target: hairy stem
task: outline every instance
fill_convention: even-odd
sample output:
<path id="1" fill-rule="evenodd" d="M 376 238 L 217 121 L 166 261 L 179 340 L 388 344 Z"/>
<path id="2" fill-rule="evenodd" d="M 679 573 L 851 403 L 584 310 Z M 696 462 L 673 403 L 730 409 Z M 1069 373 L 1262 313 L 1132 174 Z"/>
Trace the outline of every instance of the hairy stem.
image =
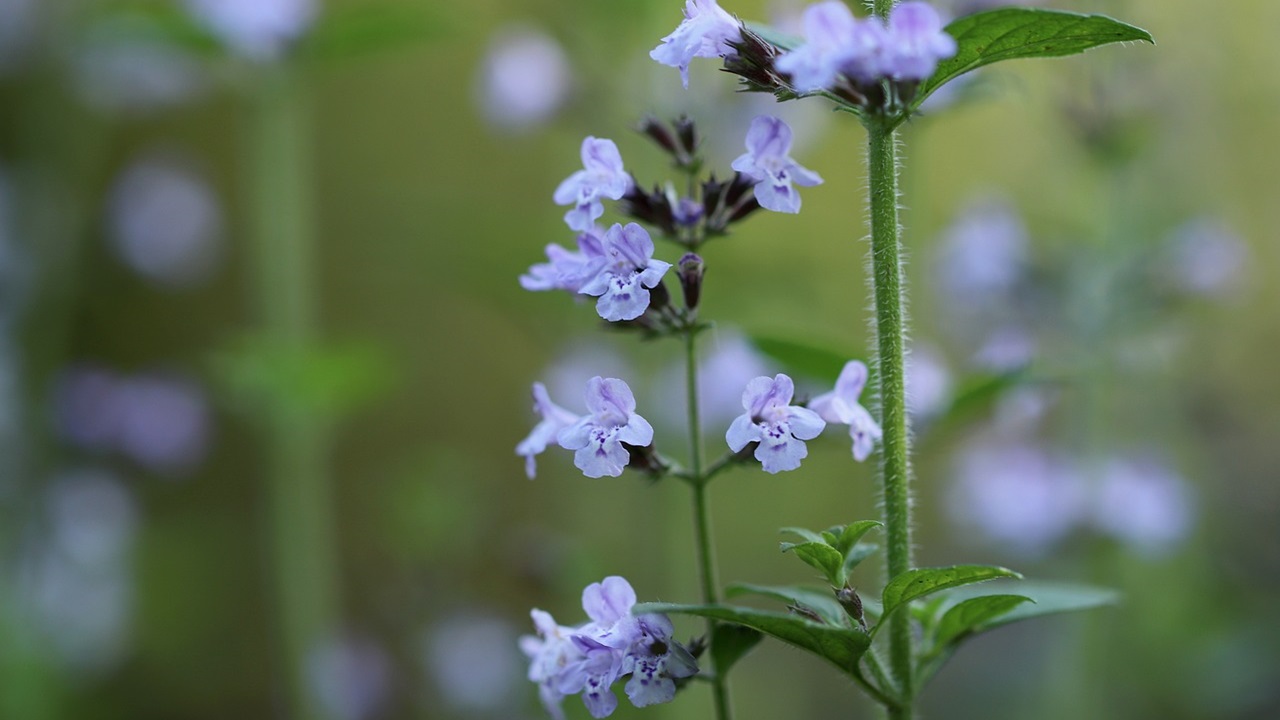
<path id="1" fill-rule="evenodd" d="M 323 419 L 273 387 L 264 407 L 266 425 L 265 458 L 276 609 L 276 626 L 287 662 L 291 719 L 322 720 L 328 717 L 308 684 L 307 667 L 309 656 L 332 637 L 338 613 L 331 493 L 327 470 L 328 426 Z M 288 357 L 303 358 L 316 341 L 317 321 L 311 194 L 308 185 L 310 152 L 305 89 L 286 67 L 271 68 L 260 80 L 251 101 L 246 149 L 246 186 L 251 194 L 249 204 L 255 305 L 265 339 Z"/>
<path id="2" fill-rule="evenodd" d="M 887 538 L 887 566 L 889 580 L 905 572 L 912 567 L 911 526 L 909 486 L 909 443 L 905 401 L 905 378 L 904 357 L 905 325 L 897 199 L 897 151 L 894 125 L 887 121 L 868 123 L 869 143 L 869 179 L 874 291 L 876 311 L 879 392 L 883 441 L 882 453 L 883 509 Z M 911 718 L 914 690 L 912 674 L 913 648 L 910 612 L 898 612 L 890 618 L 890 666 L 902 692 L 903 704 L 897 708 L 889 708 L 890 719 Z"/>
<path id="3" fill-rule="evenodd" d="M 711 528 L 710 512 L 707 499 L 707 487 L 710 476 L 703 473 L 702 443 L 698 402 L 696 330 L 690 327 L 685 333 L 687 402 L 690 444 L 690 468 L 693 478 L 692 483 L 695 532 L 703 603 L 709 604 L 719 602 L 718 582 Z M 727 679 L 719 668 L 711 667 L 715 677 L 711 682 L 716 720 L 730 720 L 732 713 L 728 696 Z M 707 625 L 708 639 L 713 638 L 716 622 L 708 618 Z"/>

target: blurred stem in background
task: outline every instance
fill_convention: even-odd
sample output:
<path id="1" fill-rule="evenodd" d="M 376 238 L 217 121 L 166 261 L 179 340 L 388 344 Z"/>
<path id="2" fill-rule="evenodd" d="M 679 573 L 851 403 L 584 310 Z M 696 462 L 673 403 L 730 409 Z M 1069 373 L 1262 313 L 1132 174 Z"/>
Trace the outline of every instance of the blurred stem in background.
<path id="1" fill-rule="evenodd" d="M 313 197 L 310 189 L 312 141 L 309 125 L 311 110 L 305 79 L 286 63 L 260 68 L 250 101 L 244 163 L 251 231 L 248 235 L 255 307 L 267 343 L 288 357 L 303 358 L 316 346 L 318 330 Z M 298 719 L 319 720 L 329 717 L 308 682 L 308 662 L 319 648 L 334 637 L 339 611 L 331 480 L 329 476 L 329 421 L 300 399 L 278 389 L 264 402 L 265 460 L 273 580 L 277 615 L 276 626 L 287 664 L 291 716 Z"/>

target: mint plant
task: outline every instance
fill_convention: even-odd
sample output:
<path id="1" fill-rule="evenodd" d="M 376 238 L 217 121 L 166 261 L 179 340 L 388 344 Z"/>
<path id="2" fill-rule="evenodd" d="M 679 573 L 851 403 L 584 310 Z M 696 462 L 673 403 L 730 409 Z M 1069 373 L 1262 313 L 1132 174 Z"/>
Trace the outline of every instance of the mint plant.
<path id="1" fill-rule="evenodd" d="M 595 377 L 586 386 L 584 416 L 555 404 L 540 383 L 533 388 L 539 424 L 516 449 L 532 478 L 535 456 L 555 445 L 574 452 L 574 463 L 587 477 L 619 476 L 627 467 L 653 478 L 678 478 L 692 489 L 702 602 L 637 604 L 631 585 L 616 575 L 585 589 L 582 604 L 591 621 L 576 627 L 559 626 L 543 611 L 533 610 L 538 636 L 523 641 L 544 706 L 559 719 L 565 697 L 579 693 L 594 718 L 610 715 L 618 702 L 610 686 L 626 677 L 625 694 L 636 707 L 669 701 L 694 673 L 710 682 L 717 720 L 732 718 L 727 679 L 734 664 L 766 635 L 811 652 L 834 666 L 896 719 L 912 718 L 919 692 L 965 640 L 985 630 L 1028 617 L 1097 606 L 1111 595 L 1044 583 L 983 593 L 976 583 L 1022 577 L 1008 568 L 980 565 L 922 568 L 913 563 L 910 440 L 905 397 L 906 328 L 898 181 L 902 141 L 898 133 L 934 91 L 969 71 L 1003 60 L 1069 55 L 1114 42 L 1154 41 L 1146 31 L 1104 16 L 1008 7 L 968 15 L 946 25 L 929 3 L 873 0 L 868 17 L 857 17 L 844 2 L 819 2 L 805 10 L 803 39 L 788 37 L 767 26 L 741 21 L 710 0 L 687 0 L 682 23 L 651 52 L 652 59 L 678 69 L 687 88 L 689 66 L 695 58 L 718 58 L 746 91 L 771 93 L 779 100 L 823 101 L 858 120 L 867 131 L 868 206 L 876 352 L 870 365 L 849 359 L 833 390 L 807 401 L 797 398 L 791 376 L 756 377 L 743 388 L 743 411 L 725 431 L 725 451 L 706 463 L 698 405 L 698 335 L 710 325 L 698 314 L 708 262 L 698 253 L 707 241 L 727 234 L 759 209 L 795 214 L 802 207 L 798 188 L 821 184 L 821 176 L 790 158 L 792 131 L 784 121 L 766 115 L 753 120 L 730 180 L 704 173 L 696 124 L 684 117 L 669 125 L 647 119 L 640 129 L 670 156 L 682 177 L 647 192 L 628 174 L 614 142 L 588 137 L 582 145 L 583 166 L 553 193 L 556 204 L 571 206 L 564 220 L 577 235 L 577 252 L 550 244 L 546 263 L 534 265 L 519 281 L 527 290 L 561 290 L 594 298 L 601 319 L 646 338 L 680 340 L 686 361 L 689 450 L 681 462 L 653 444 L 654 433 L 624 379 Z M 865 460 L 879 447 L 882 516 L 818 530 L 791 527 L 781 549 L 818 571 L 826 587 L 738 585 L 720 588 L 706 487 L 728 467 L 755 465 L 772 474 L 800 469 L 810 442 L 829 424 L 848 425 L 855 461 Z M 885 584 L 878 597 L 864 597 L 850 583 L 850 572 L 880 549 L 863 538 L 874 531 L 884 534 Z M 683 645 L 674 638 L 668 616 L 676 612 L 706 618 L 707 634 Z M 724 602 L 724 596 L 756 595 L 783 603 L 786 609 L 766 610 Z M 653 237 L 641 224 L 686 253 L 674 263 L 656 259 Z M 633 222 L 600 228 L 606 199 Z M 859 397 L 871 378 L 877 403 L 868 411 Z M 667 288 L 674 275 L 682 302 Z"/>

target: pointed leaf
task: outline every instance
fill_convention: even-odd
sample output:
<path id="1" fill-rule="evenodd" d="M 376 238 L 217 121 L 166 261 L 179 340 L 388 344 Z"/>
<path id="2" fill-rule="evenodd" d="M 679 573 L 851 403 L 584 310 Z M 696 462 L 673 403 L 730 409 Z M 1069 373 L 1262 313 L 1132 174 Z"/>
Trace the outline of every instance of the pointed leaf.
<path id="1" fill-rule="evenodd" d="M 842 568 L 842 571 L 847 582 L 848 575 L 863 561 L 878 551 L 880 545 L 873 543 L 859 543 L 852 548 L 846 555 Z"/>
<path id="2" fill-rule="evenodd" d="M 1004 577 L 1022 578 L 1020 574 L 1002 567 L 977 565 L 962 565 L 937 568 L 920 568 L 908 571 L 897 576 L 885 587 L 882 596 L 885 615 L 914 600 L 938 591 L 963 585 Z"/>
<path id="3" fill-rule="evenodd" d="M 752 650 L 763 638 L 763 634 L 758 630 L 741 625 L 727 624 L 717 624 L 713 631 L 710 649 L 716 674 L 724 677 L 736 662 Z"/>
<path id="4" fill-rule="evenodd" d="M 1140 41 L 1154 43 L 1152 36 L 1146 31 L 1102 15 L 1085 15 L 1068 12 L 1026 8 L 1000 8 L 959 18 L 947 26 L 946 31 L 956 39 L 958 46 L 956 56 L 940 62 L 934 74 L 922 84 L 912 104 L 916 108 L 933 91 L 955 77 L 988 64 L 1011 59 L 1062 56 L 1080 53 L 1092 48 L 1111 43 Z"/>
<path id="5" fill-rule="evenodd" d="M 935 643 L 939 646 L 950 644 L 972 633 L 979 632 L 996 619 L 1008 613 L 1023 603 L 1034 602 L 1031 598 L 1021 595 L 1000 594 L 979 596 L 964 600 L 952 606 L 942 617 L 938 625 Z"/>
<path id="6" fill-rule="evenodd" d="M 1028 597 L 1032 602 L 1017 606 L 1007 613 L 991 619 L 982 626 L 984 630 L 1035 617 L 1097 608 L 1117 604 L 1121 594 L 1111 589 L 1078 584 L 1036 580 L 1011 583 L 1002 581 L 976 588 L 962 588 L 950 594 L 949 600 L 960 602 L 993 591 L 1013 591 L 1017 594 Z"/>
<path id="7" fill-rule="evenodd" d="M 847 556 L 854 548 L 862 537 L 872 529 L 883 526 L 881 522 L 872 520 L 865 520 L 852 523 L 839 529 L 838 540 L 835 546 L 842 554 Z"/>
<path id="8" fill-rule="evenodd" d="M 804 528 L 796 527 L 786 527 L 780 529 L 779 533 L 788 533 L 796 535 L 808 542 L 822 542 L 823 540 L 820 534 Z"/>
<path id="9" fill-rule="evenodd" d="M 836 549 L 825 543 L 819 542 L 808 542 L 798 544 L 782 543 L 783 552 L 791 551 L 801 560 L 823 573 L 824 577 L 833 585 L 842 584 L 838 581 L 844 558 Z"/>
<path id="10" fill-rule="evenodd" d="M 747 583 L 736 583 L 726 588 L 726 595 L 731 598 L 749 594 L 769 597 L 786 604 L 798 604 L 810 608 L 832 624 L 851 625 L 847 615 L 836 599 L 831 591 L 801 586 L 770 586 Z"/>
<path id="11" fill-rule="evenodd" d="M 833 664 L 843 672 L 851 675 L 859 660 L 869 647 L 870 637 L 861 630 L 817 623 L 799 616 L 726 605 L 688 605 L 661 603 L 647 603 L 633 607 L 633 614 L 662 613 L 679 613 L 711 618 L 746 626 L 813 653 Z"/>

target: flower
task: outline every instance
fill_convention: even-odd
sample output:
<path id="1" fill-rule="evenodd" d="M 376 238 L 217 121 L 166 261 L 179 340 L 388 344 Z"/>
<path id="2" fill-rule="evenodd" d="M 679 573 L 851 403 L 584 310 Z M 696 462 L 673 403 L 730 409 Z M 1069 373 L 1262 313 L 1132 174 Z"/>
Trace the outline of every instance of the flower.
<path id="1" fill-rule="evenodd" d="M 608 321 L 632 320 L 642 315 L 649 306 L 650 294 L 646 288 L 655 288 L 670 267 L 670 263 L 652 259 L 654 244 L 646 231 L 636 223 L 628 223 L 625 227 L 615 223 L 605 234 L 603 244 L 604 262 L 595 275 L 580 286 L 579 293 L 598 297 L 597 311 L 602 318 Z"/>
<path id="2" fill-rule="evenodd" d="M 612 683 L 624 676 L 631 676 L 624 690 L 635 707 L 670 701 L 675 693 L 675 680 L 697 673 L 696 661 L 686 649 L 672 639 L 674 629 L 668 617 L 660 614 L 631 615 L 637 596 L 629 582 L 620 576 L 610 576 L 583 589 L 582 604 L 591 621 L 577 628 L 558 626 L 548 613 L 535 609 L 532 614 L 540 637 L 528 636 L 521 639 L 521 647 L 531 660 L 529 679 L 538 683 L 544 704 L 553 717 L 562 720 L 561 702 L 566 695 L 581 693 L 584 703 L 594 718 L 608 717 L 616 708 L 617 700 L 611 689 Z"/>
<path id="3" fill-rule="evenodd" d="M 513 132 L 528 130 L 549 121 L 564 104 L 571 92 L 572 73 L 567 55 L 555 39 L 538 29 L 518 26 L 509 26 L 496 33 L 491 40 L 479 74 L 476 96 L 486 121 L 495 129 Z"/>
<path id="4" fill-rule="evenodd" d="M 882 438 L 882 430 L 867 410 L 858 403 L 858 398 L 866 383 L 868 372 L 866 364 L 853 359 L 846 364 L 837 380 L 834 390 L 814 398 L 810 405 L 826 422 L 848 425 L 853 443 L 852 450 L 854 459 L 861 462 L 869 456 L 875 442 Z"/>
<path id="5" fill-rule="evenodd" d="M 534 410 L 541 416 L 541 420 L 529 435 L 516 446 L 516 454 L 526 458 L 526 473 L 530 480 L 536 476 L 536 465 L 535 456 L 545 450 L 548 443 L 555 439 L 560 431 L 578 421 L 579 416 L 553 403 L 550 399 L 545 386 L 541 383 L 535 382 L 532 387 L 534 402 Z"/>
<path id="6" fill-rule="evenodd" d="M 189 11 L 210 30 L 238 53 L 253 61 L 268 61 L 277 59 L 289 44 L 304 33 L 313 23 L 318 10 L 316 0 L 186 0 Z"/>
<path id="7" fill-rule="evenodd" d="M 933 7 L 926 2 L 902 2 L 893 8 L 888 19 L 882 71 L 885 76 L 895 80 L 921 81 L 932 75 L 939 61 L 954 56 L 957 51 L 956 40 L 944 31 L 941 18 Z"/>
<path id="8" fill-rule="evenodd" d="M 774 65 L 778 70 L 789 75 L 792 88 L 802 93 L 818 91 L 835 86 L 839 73 L 845 72 L 861 79 L 871 79 L 879 74 L 878 55 L 885 38 L 883 26 L 877 20 L 857 21 L 844 2 L 832 1 L 811 5 L 804 12 L 803 21 L 806 43 L 798 48 L 779 57 Z"/>
<path id="9" fill-rule="evenodd" d="M 633 393 L 624 381 L 612 378 L 606 379 L 596 376 L 587 383 L 586 404 L 591 414 L 581 418 L 558 433 L 557 440 L 563 448 L 575 451 L 575 464 L 587 477 L 618 476 L 629 461 L 629 454 L 623 443 L 638 447 L 648 446 L 653 440 L 653 428 L 646 419 L 634 413 L 636 405 Z"/>
<path id="10" fill-rule="evenodd" d="M 624 169 L 622 159 L 615 143 L 611 140 L 588 136 L 582 143 L 581 154 L 584 169 L 577 171 L 559 185 L 553 196 L 555 204 L 575 206 L 565 214 L 565 221 L 572 230 L 583 232 L 589 230 L 604 211 L 600 198 L 604 197 L 613 200 L 621 199 L 632 185 L 631 177 Z"/>
<path id="11" fill-rule="evenodd" d="M 669 35 L 663 38 L 660 44 L 650 52 L 650 57 L 659 63 L 680 69 L 683 86 L 689 88 L 688 70 L 691 60 L 696 57 L 710 58 L 723 57 L 734 52 L 730 44 L 741 40 L 740 23 L 731 15 L 718 6 L 716 0 L 687 0 L 684 12 L 685 20 Z"/>
<path id="12" fill-rule="evenodd" d="M 792 143 L 792 130 L 782 119 L 770 116 L 756 116 L 748 131 L 745 144 L 748 152 L 735 159 L 732 164 L 733 169 L 756 181 L 754 190 L 756 198 L 762 207 L 778 212 L 797 213 L 801 206 L 801 199 L 792 184 L 804 187 L 815 186 L 824 182 L 820 176 L 796 163 L 788 154 Z"/>
<path id="13" fill-rule="evenodd" d="M 762 464 L 764 471 L 772 473 L 796 469 L 807 454 L 807 447 L 803 441 L 815 438 L 822 432 L 826 423 L 818 414 L 809 409 L 789 405 L 794 393 L 794 382 L 786 374 L 778 374 L 773 379 L 763 376 L 755 378 L 748 383 L 741 401 L 747 412 L 735 418 L 726 434 L 726 440 L 732 451 L 739 452 L 751 442 L 759 442 L 754 455 Z"/>
<path id="14" fill-rule="evenodd" d="M 522 287 L 531 291 L 539 291 L 559 289 L 577 293 L 585 282 L 595 276 L 604 264 L 605 256 L 602 233 L 598 227 L 593 227 L 577 236 L 578 252 L 570 251 L 555 243 L 550 244 L 544 249 L 550 262 L 532 265 L 527 273 L 518 278 Z"/>

